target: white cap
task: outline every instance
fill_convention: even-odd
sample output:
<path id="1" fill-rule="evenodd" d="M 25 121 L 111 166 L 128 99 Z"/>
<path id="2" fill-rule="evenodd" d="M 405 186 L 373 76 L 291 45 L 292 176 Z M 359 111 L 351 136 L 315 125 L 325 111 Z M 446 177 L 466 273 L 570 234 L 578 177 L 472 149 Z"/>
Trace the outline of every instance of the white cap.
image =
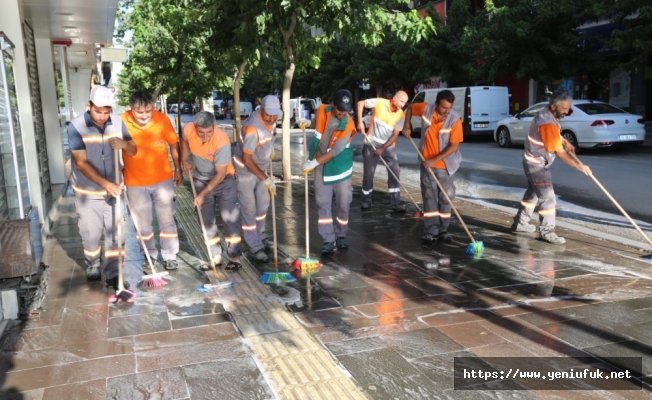
<path id="1" fill-rule="evenodd" d="M 90 91 L 89 101 L 93 103 L 97 107 L 115 107 L 115 101 L 114 96 L 112 90 L 104 86 L 96 86 Z"/>
<path id="2" fill-rule="evenodd" d="M 270 95 L 266 95 L 261 101 L 261 106 L 265 111 L 266 114 L 275 116 L 282 115 L 282 111 L 281 106 L 279 100 L 276 96 Z"/>

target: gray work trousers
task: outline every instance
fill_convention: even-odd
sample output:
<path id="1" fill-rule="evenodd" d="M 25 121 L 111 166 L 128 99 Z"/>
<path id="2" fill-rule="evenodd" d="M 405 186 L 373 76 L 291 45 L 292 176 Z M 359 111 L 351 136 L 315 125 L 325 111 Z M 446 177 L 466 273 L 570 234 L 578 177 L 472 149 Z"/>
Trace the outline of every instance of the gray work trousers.
<path id="1" fill-rule="evenodd" d="M 223 226 L 225 239 L 227 242 L 227 253 L 230 258 L 236 257 L 240 257 L 242 253 L 241 244 L 241 229 L 240 212 L 237 201 L 237 197 L 236 182 L 234 177 L 230 175 L 226 175 L 222 182 L 206 196 L 201 211 L 205 226 L 207 236 L 213 258 L 213 260 L 217 262 L 221 256 L 222 250 L 220 243 L 221 241 L 216 221 L 215 204 L 218 203 Z M 201 192 L 208 182 L 201 181 L 193 177 L 197 193 Z"/>
<path id="2" fill-rule="evenodd" d="M 375 155 L 375 149 L 367 142 L 365 142 L 362 153 L 363 155 L 363 163 L 362 202 L 372 203 L 371 195 L 373 190 L 373 182 L 376 169 L 379 161 L 379 157 Z M 399 182 L 394 176 L 400 179 L 400 170 L 395 146 L 390 146 L 383 152 L 381 156 L 385 161 L 389 167 L 387 172 L 388 176 L 388 188 L 390 200 L 390 205 L 395 205 L 400 204 L 400 187 Z M 394 175 L 389 171 L 391 169 Z"/>
<path id="3" fill-rule="evenodd" d="M 270 202 L 270 194 L 264 182 L 248 171 L 237 171 L 237 190 L 241 213 L 243 236 L 250 249 L 252 254 L 264 249 L 263 240 L 267 239 L 265 221 Z"/>
<path id="4" fill-rule="evenodd" d="M 351 182 L 351 178 L 332 184 L 324 185 L 323 176 L 323 165 L 320 165 L 315 168 L 315 174 L 314 181 L 316 202 L 318 207 L 318 230 L 325 243 L 330 242 L 334 242 L 336 237 L 345 237 L 348 231 L 349 212 L 353 189 Z M 333 194 L 335 194 L 336 206 L 336 217 L 334 222 L 332 214 L 332 202 Z"/>
<path id="5" fill-rule="evenodd" d="M 519 208 L 514 218 L 514 224 L 528 224 L 537 205 L 539 210 L 540 230 L 542 235 L 555 231 L 555 212 L 556 198 L 552 183 L 552 177 L 547 165 L 531 165 L 524 162 L 523 166 L 528 182 L 527 189 L 524 195 Z"/>
<path id="6" fill-rule="evenodd" d="M 435 181 L 423 165 L 420 165 L 420 184 L 424 207 L 424 229 L 427 234 L 437 235 L 447 231 L 450 224 L 451 212 L 452 207 L 444 195 L 439 189 Z M 446 169 L 441 169 L 431 168 L 440 184 L 441 184 L 451 201 L 455 198 L 454 175 L 450 175 Z"/>
<path id="7" fill-rule="evenodd" d="M 148 252 L 152 260 L 157 260 L 159 252 L 156 245 L 153 227 L 153 210 L 155 211 L 158 224 L 161 252 L 163 260 L 175 260 L 179 249 L 179 244 L 177 228 L 174 218 L 176 210 L 176 196 L 174 190 L 174 181 L 170 179 L 151 186 L 131 186 L 127 188 L 131 215 L 142 237 Z"/>
<path id="8" fill-rule="evenodd" d="M 103 233 L 104 235 L 104 254 L 106 262 L 103 269 L 103 273 L 106 279 L 115 278 L 118 274 L 118 248 L 117 235 L 115 198 L 111 197 L 103 198 L 97 198 L 75 194 L 75 200 L 76 210 L 78 217 L 79 232 L 81 236 L 85 259 L 86 267 L 101 267 L 102 246 L 100 242 Z M 123 215 L 122 242 L 123 256 L 124 258 L 124 212 Z M 120 204 L 124 207 L 123 200 Z"/>

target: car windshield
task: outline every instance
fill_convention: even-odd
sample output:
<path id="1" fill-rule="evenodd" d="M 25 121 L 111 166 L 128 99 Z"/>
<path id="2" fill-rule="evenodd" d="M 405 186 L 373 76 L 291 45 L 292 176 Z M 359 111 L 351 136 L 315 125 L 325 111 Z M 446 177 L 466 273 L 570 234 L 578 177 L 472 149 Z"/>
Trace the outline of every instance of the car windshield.
<path id="1" fill-rule="evenodd" d="M 589 115 L 605 114 L 626 113 L 625 111 L 609 104 L 605 103 L 584 103 L 582 104 L 574 104 L 575 107 L 578 108 L 584 112 Z"/>

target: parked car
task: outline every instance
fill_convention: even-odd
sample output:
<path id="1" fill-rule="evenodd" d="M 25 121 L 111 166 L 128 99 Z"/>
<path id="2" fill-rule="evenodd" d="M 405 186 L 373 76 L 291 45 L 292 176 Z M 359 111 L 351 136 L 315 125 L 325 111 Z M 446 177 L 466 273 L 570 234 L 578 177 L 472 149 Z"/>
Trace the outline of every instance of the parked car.
<path id="1" fill-rule="evenodd" d="M 168 113 L 173 114 L 177 114 L 178 112 L 178 105 L 175 103 L 171 104 L 170 104 L 168 108 Z"/>
<path id="2" fill-rule="evenodd" d="M 570 113 L 560 120 L 562 131 L 562 136 L 577 148 L 611 147 L 616 144 L 625 143 L 643 143 L 645 136 L 645 122 L 642 116 L 631 114 L 619 108 L 604 102 L 589 100 L 573 100 Z M 526 139 L 530 125 L 537 112 L 548 106 L 548 102 L 540 102 L 513 116 L 499 121 L 494 132 L 494 139 L 500 147 L 508 147 L 514 144 L 522 144 Z"/>
<path id="3" fill-rule="evenodd" d="M 183 114 L 192 114 L 193 112 L 193 108 L 192 104 L 187 103 L 183 102 L 180 107 L 180 113 Z"/>

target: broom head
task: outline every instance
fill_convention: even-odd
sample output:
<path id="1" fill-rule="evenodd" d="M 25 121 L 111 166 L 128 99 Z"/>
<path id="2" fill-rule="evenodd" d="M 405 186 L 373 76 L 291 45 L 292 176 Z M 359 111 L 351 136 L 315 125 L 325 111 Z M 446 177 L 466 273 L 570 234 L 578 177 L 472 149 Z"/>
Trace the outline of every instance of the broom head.
<path id="1" fill-rule="evenodd" d="M 130 290 L 124 289 L 117 292 L 109 298 L 109 302 L 114 304 L 123 303 L 129 303 L 135 301 L 136 294 Z"/>
<path id="2" fill-rule="evenodd" d="M 322 265 L 319 261 L 319 260 L 308 258 L 310 257 L 306 257 L 304 258 L 299 258 L 296 260 L 292 262 L 291 266 L 296 269 L 301 270 L 309 270 L 316 269 L 322 266 Z"/>
<path id="3" fill-rule="evenodd" d="M 483 242 L 474 240 L 474 241 L 467 246 L 466 251 L 467 254 L 480 255 L 483 253 L 485 247 L 484 246 Z"/>
<path id="4" fill-rule="evenodd" d="M 170 275 L 167 271 L 164 271 L 142 276 L 140 280 L 137 284 L 137 288 L 155 288 L 164 286 L 170 283 L 175 281 L 176 279 Z"/>
<path id="5" fill-rule="evenodd" d="M 259 280 L 261 283 L 268 284 L 275 284 L 277 285 L 283 283 L 289 283 L 297 280 L 289 273 L 285 272 L 281 272 L 275 271 L 277 272 L 267 272 L 263 274 Z"/>
<path id="6" fill-rule="evenodd" d="M 419 211 L 415 212 L 415 218 L 419 219 L 423 218 L 424 214 L 422 210 L 417 210 Z"/>

